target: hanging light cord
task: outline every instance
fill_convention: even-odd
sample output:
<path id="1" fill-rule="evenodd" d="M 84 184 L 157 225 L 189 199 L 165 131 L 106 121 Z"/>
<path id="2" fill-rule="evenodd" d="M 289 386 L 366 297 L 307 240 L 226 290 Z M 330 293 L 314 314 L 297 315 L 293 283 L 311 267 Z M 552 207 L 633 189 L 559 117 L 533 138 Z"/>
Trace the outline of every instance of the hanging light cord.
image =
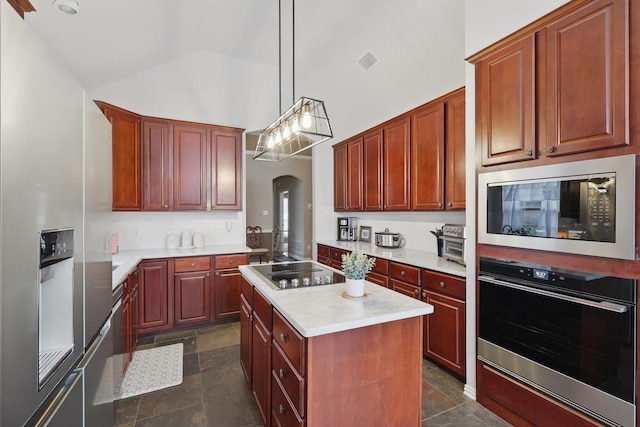
<path id="1" fill-rule="evenodd" d="M 279 35 L 278 39 L 279 43 L 279 111 L 281 115 L 283 114 L 282 103 L 282 21 L 282 5 L 281 7 L 282 0 L 279 0 L 278 7 L 279 18 L 278 23 Z M 292 104 L 294 104 L 296 99 L 295 96 L 295 0 L 292 0 Z"/>

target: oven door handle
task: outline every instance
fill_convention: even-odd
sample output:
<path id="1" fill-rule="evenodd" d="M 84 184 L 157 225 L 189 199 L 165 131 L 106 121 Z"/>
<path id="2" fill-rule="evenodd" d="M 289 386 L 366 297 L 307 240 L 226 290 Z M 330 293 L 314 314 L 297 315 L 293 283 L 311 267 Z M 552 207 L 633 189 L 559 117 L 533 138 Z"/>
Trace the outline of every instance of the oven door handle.
<path id="1" fill-rule="evenodd" d="M 557 293 L 504 281 L 496 279 L 490 276 L 479 276 L 478 280 L 488 282 L 493 284 L 544 296 L 595 308 L 601 309 L 617 313 L 625 313 L 629 310 L 627 306 L 605 301 L 598 302 L 585 299 Z"/>

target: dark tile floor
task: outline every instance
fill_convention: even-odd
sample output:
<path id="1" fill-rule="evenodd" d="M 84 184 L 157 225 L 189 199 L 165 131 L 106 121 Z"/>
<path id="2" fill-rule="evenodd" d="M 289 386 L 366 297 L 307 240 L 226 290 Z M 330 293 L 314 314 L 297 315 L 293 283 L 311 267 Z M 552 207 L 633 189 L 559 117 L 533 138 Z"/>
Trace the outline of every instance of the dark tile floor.
<path id="1" fill-rule="evenodd" d="M 181 342 L 184 346 L 184 378 L 182 385 L 117 401 L 115 427 L 258 427 L 262 425 L 252 396 L 244 377 L 239 362 L 239 322 L 187 331 L 147 337 L 140 340 L 138 350 Z M 423 361 L 423 427 L 440 426 L 471 427 L 502 427 L 510 425 L 463 394 L 463 384 L 429 361 Z"/>

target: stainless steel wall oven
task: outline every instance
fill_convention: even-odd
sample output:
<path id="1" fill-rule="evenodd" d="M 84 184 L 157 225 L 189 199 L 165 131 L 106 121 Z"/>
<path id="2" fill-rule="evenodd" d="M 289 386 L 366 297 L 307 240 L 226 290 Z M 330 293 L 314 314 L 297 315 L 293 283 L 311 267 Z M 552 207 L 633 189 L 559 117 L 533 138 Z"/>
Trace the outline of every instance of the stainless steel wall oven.
<path id="1" fill-rule="evenodd" d="M 479 270 L 479 324 L 478 359 L 487 364 L 592 416 L 609 425 L 635 426 L 636 402 L 636 305 L 637 301 L 636 280 L 490 258 L 480 257 Z"/>

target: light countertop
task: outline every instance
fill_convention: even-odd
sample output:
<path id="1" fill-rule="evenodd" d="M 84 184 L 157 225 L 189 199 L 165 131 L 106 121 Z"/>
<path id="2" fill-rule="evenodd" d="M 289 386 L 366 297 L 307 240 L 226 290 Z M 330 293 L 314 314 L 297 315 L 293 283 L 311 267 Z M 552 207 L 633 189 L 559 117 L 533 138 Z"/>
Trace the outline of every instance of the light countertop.
<path id="1" fill-rule="evenodd" d="M 368 255 L 427 269 L 466 278 L 466 268 L 464 265 L 449 261 L 442 257 L 438 257 L 436 253 L 406 248 L 382 248 L 378 247 L 373 243 L 329 240 L 331 241 L 318 241 L 315 243 L 351 251 L 357 248 Z"/>
<path id="2" fill-rule="evenodd" d="M 292 325 L 303 337 L 311 337 L 419 316 L 433 313 L 433 306 L 418 300 L 366 281 L 365 286 L 365 297 L 357 299 L 341 296 L 346 289 L 346 283 L 282 290 L 275 290 L 268 285 L 268 280 L 249 265 L 238 266 L 242 274 Z M 324 265 L 318 265 L 339 272 Z"/>
<path id="3" fill-rule="evenodd" d="M 199 248 L 179 249 L 170 249 L 162 248 L 121 251 L 117 254 L 113 254 L 112 265 L 117 267 L 112 273 L 112 288 L 114 289 L 125 280 L 128 274 L 132 272 L 141 260 L 146 259 L 176 258 L 181 257 L 218 255 L 242 253 L 250 253 L 251 249 L 244 245 L 212 245 Z"/>

